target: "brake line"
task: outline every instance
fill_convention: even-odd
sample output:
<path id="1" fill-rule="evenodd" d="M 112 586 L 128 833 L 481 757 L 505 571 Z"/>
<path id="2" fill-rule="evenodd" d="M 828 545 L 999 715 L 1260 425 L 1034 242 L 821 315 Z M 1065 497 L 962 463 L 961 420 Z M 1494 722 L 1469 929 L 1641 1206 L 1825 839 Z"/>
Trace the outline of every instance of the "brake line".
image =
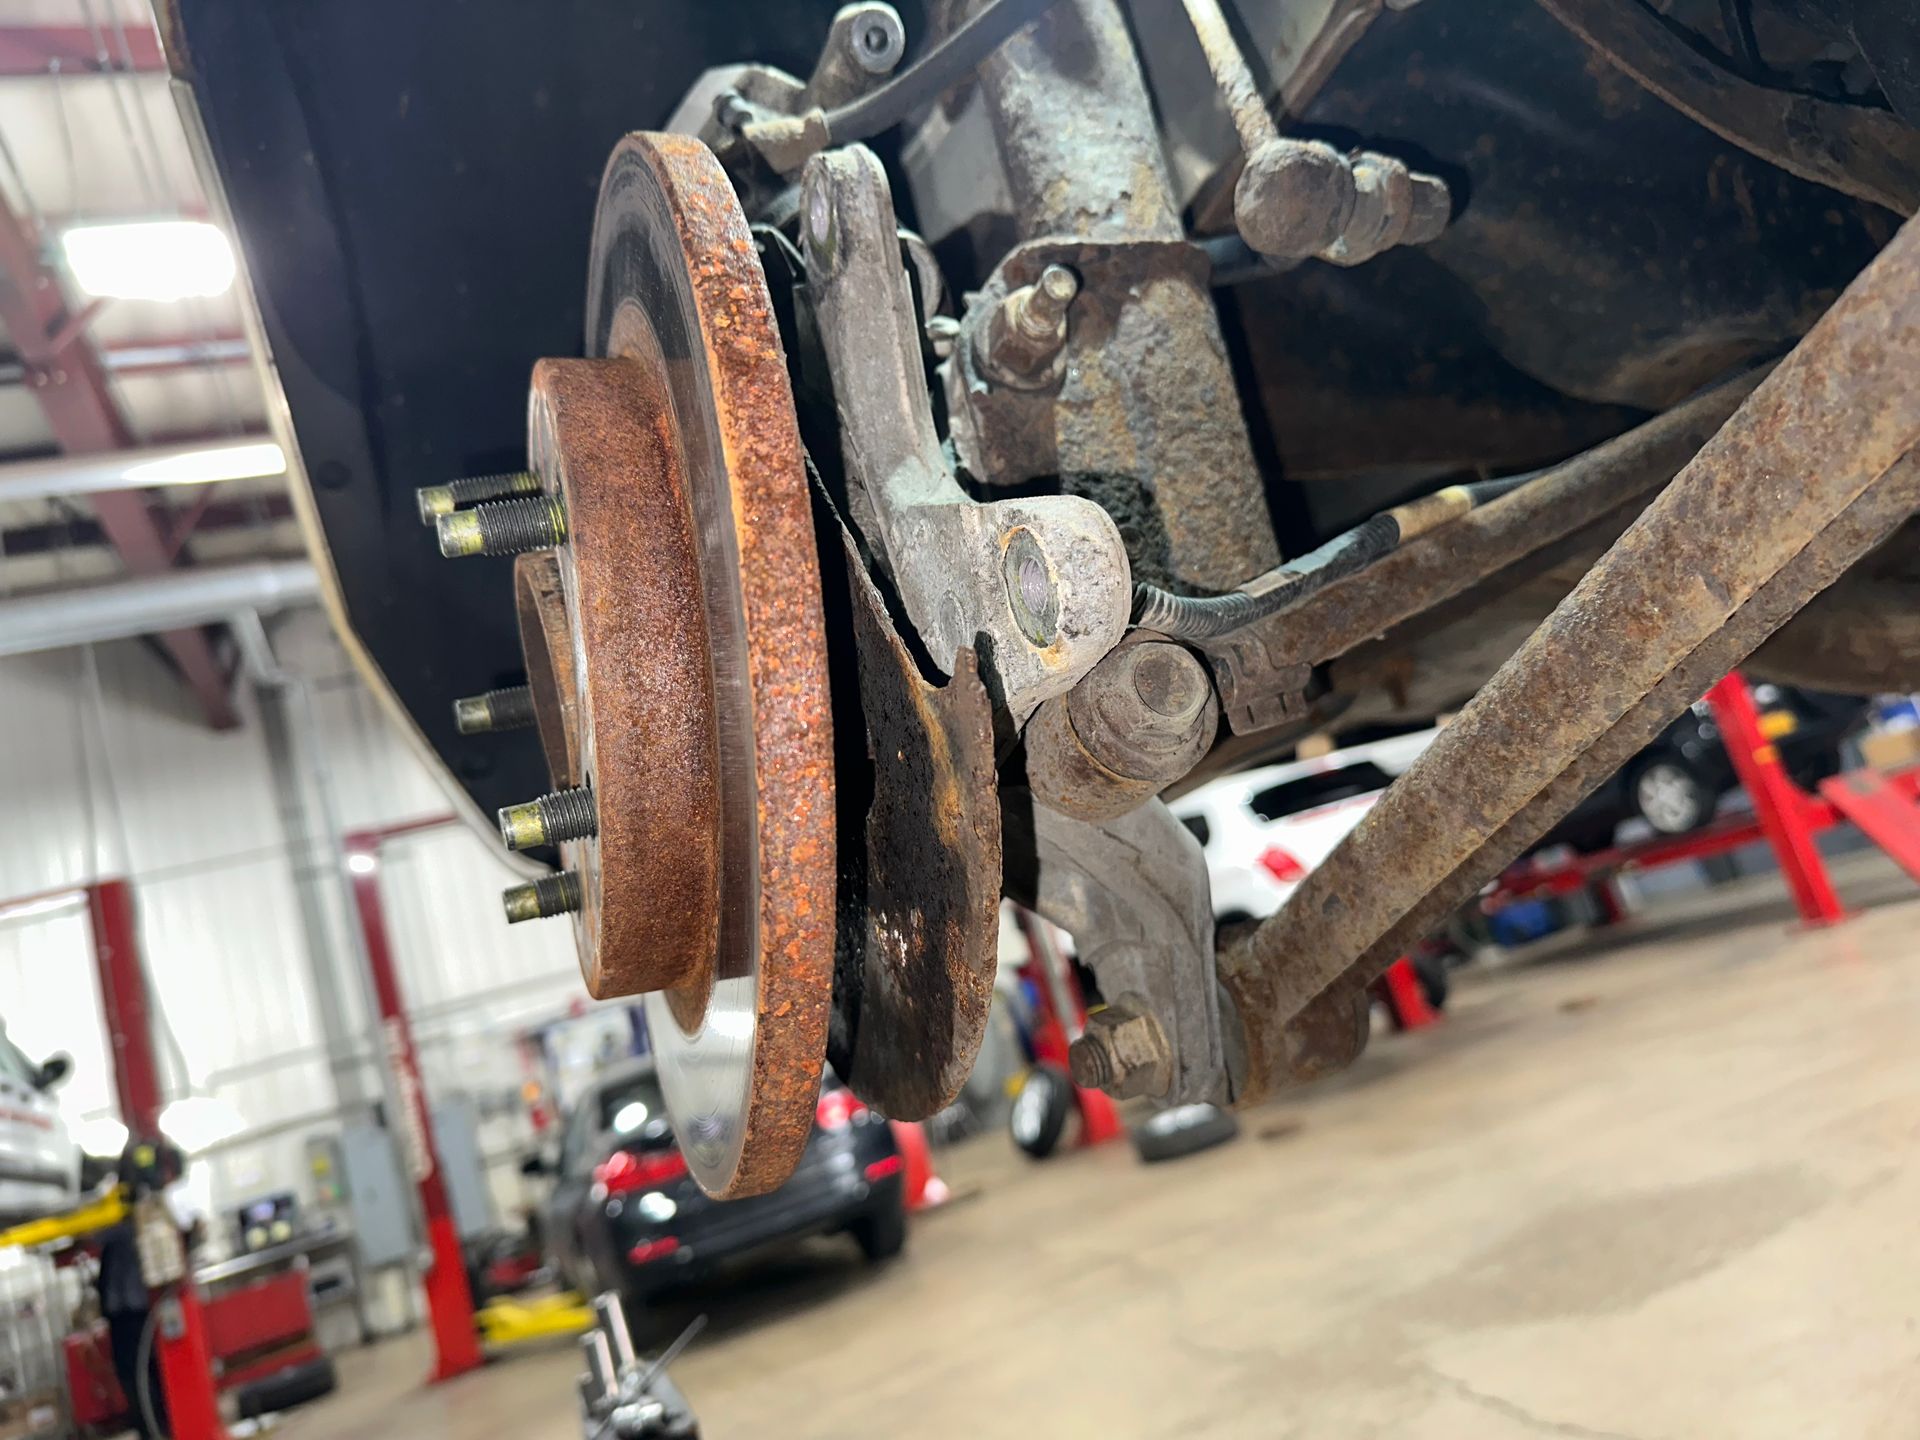
<path id="1" fill-rule="evenodd" d="M 1214 638 L 1291 609 L 1335 581 L 1358 572 L 1407 541 L 1446 524 L 1528 483 L 1535 473 L 1451 486 L 1382 512 L 1315 548 L 1220 596 L 1184 596 L 1144 582 L 1134 585 L 1134 624 L 1180 639 L 1195 640 Z"/>

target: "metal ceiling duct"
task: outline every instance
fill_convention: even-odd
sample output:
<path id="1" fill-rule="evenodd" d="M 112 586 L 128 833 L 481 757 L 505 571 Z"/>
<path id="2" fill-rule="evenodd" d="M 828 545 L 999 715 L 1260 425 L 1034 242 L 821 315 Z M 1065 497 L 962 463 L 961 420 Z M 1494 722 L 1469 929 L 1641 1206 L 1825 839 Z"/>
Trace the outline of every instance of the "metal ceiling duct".
<path id="1" fill-rule="evenodd" d="M 318 603 L 320 580 L 310 561 L 302 559 L 192 568 L 94 586 L 0 599 L 0 656 L 22 654 L 75 645 L 126 638 L 219 622 L 247 612 L 266 613 Z"/>

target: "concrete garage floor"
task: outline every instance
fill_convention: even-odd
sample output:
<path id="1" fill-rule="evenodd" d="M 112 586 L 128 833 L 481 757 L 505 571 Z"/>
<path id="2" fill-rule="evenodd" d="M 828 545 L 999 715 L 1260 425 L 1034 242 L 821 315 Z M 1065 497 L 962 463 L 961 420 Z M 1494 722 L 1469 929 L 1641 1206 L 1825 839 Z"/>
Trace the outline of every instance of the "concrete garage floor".
<path id="1" fill-rule="evenodd" d="M 1560 937 L 1505 969 L 1462 974 L 1449 1022 L 1429 1033 L 1381 1036 L 1356 1070 L 1319 1090 L 1253 1112 L 1236 1144 L 1168 1167 L 1141 1167 L 1125 1144 L 1028 1165 L 996 1134 L 961 1148 L 948 1171 L 972 1196 L 920 1222 L 902 1262 L 869 1275 L 846 1244 L 823 1242 L 751 1270 L 665 1319 L 672 1325 L 705 1306 L 713 1324 L 674 1370 L 712 1437 L 1010 1436 L 1507 1437 L 1912 1437 L 1920 1434 L 1920 910 L 1913 884 L 1872 853 L 1834 866 L 1848 903 L 1883 902 L 1837 930 L 1798 931 L 1771 876 L 1668 903 L 1610 937 Z M 524 1355 L 435 1390 L 420 1388 L 425 1346 L 413 1339 L 345 1358 L 343 1394 L 288 1421 L 290 1440 L 386 1435 L 467 1440 L 573 1438 L 571 1353 Z"/>

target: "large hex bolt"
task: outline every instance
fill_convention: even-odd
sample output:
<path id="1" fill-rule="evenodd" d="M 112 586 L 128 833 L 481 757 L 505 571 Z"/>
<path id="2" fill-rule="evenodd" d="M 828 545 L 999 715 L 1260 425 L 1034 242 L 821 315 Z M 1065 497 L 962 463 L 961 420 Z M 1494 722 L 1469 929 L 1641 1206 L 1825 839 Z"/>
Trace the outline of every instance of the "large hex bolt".
<path id="1" fill-rule="evenodd" d="M 844 16 L 847 53 L 856 66 L 868 75 L 879 76 L 892 72 L 904 56 L 906 48 L 905 27 L 897 11 L 890 4 L 871 3 L 844 7 L 835 17 L 836 29 Z"/>
<path id="2" fill-rule="evenodd" d="M 420 521 L 427 525 L 435 525 L 441 516 L 453 513 L 462 506 L 509 497 L 537 494 L 542 489 L 539 477 L 529 470 L 461 478 L 446 484 L 419 488 L 415 493 Z"/>
<path id="3" fill-rule="evenodd" d="M 1085 1032 L 1072 1043 L 1068 1054 L 1073 1081 L 1083 1087 L 1099 1089 L 1116 1098 L 1155 1097 L 1165 1095 L 1172 1085 L 1173 1057 L 1165 1033 L 1154 1015 L 1122 999 L 1089 1014 Z"/>
<path id="4" fill-rule="evenodd" d="M 477 695 L 457 698 L 452 705 L 457 732 L 463 735 L 475 735 L 528 728 L 537 723 L 532 693 L 528 685 L 494 690 Z"/>
<path id="5" fill-rule="evenodd" d="M 584 786 L 550 793 L 531 802 L 505 807 L 498 811 L 498 822 L 506 848 L 516 851 L 597 835 L 598 821 L 592 791 Z"/>
<path id="6" fill-rule="evenodd" d="M 567 537 L 567 521 L 564 506 L 558 495 L 542 494 L 485 504 L 439 517 L 436 522 L 439 548 L 449 558 L 477 555 L 499 556 L 560 546 Z"/>
<path id="7" fill-rule="evenodd" d="M 1059 380 L 1068 332 L 1068 310 L 1080 287 L 1075 273 L 1062 265 L 1048 264 L 1033 283 L 1013 289 L 999 301 L 976 334 L 975 359 L 981 373 L 993 383 L 1017 389 L 1042 388 Z"/>
<path id="8" fill-rule="evenodd" d="M 575 912 L 583 906 L 580 877 L 575 871 L 566 871 L 508 888 L 501 894 L 507 920 L 510 924 Z"/>
<path id="9" fill-rule="evenodd" d="M 1171 642 L 1145 639 L 1128 641 L 1100 661 L 1067 695 L 1043 702 L 1026 731 L 1027 775 L 1034 795 L 1051 808 L 1082 820 L 1106 820 L 1130 811 L 1190 771 L 1211 745 L 1218 724 L 1218 702 L 1207 670 L 1191 652 Z"/>

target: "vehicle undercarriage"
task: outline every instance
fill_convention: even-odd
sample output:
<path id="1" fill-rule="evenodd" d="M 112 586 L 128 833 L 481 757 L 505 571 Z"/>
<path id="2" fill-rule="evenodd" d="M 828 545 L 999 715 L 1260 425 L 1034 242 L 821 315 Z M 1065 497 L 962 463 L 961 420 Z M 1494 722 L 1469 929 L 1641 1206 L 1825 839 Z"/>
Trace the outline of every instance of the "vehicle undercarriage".
<path id="1" fill-rule="evenodd" d="M 570 916 L 593 995 L 644 995 L 664 1090 L 693 1174 L 716 1196 L 777 1186 L 805 1143 L 823 1060 L 883 1113 L 923 1119 L 958 1093 L 985 1029 L 1003 894 L 1065 928 L 1104 998 L 1074 1066 L 1118 1096 L 1241 1104 L 1349 1064 L 1367 1040 L 1366 986 L 1730 670 L 1855 693 L 1919 687 L 1920 230 L 1920 22 L 1898 0 L 928 0 L 927 5 L 558 5 L 531 11 L 408 7 L 377 54 L 355 47 L 351 8 L 172 0 L 169 55 L 243 243 L 341 620 L 400 712 L 529 867 L 510 917 Z M 1200 850 L 1163 798 L 1287 753 L 1306 735 L 1376 733 L 1458 715 L 1275 917 L 1217 937 Z"/>

